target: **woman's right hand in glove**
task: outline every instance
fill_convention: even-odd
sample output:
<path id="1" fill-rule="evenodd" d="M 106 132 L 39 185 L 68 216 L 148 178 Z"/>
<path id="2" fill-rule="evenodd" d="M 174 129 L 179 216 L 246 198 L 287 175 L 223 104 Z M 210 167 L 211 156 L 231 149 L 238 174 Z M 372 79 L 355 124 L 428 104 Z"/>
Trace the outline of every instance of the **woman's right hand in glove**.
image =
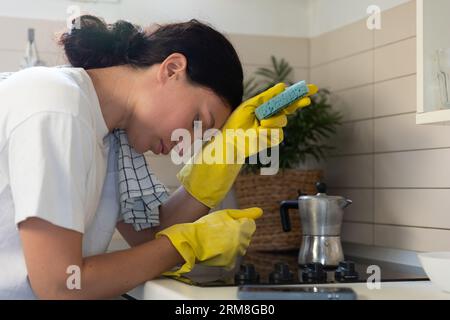
<path id="1" fill-rule="evenodd" d="M 207 215 L 192 223 L 177 224 L 167 228 L 157 233 L 156 238 L 163 236 L 168 237 L 172 244 L 180 254 L 184 258 L 185 262 L 181 268 L 163 273 L 163 275 L 172 276 L 179 276 L 192 270 L 196 262 L 209 266 L 222 267 L 227 269 L 231 269 L 235 266 L 236 258 L 244 255 L 250 243 L 252 236 L 256 230 L 255 219 L 259 218 L 262 214 L 261 208 L 251 208 L 242 210 L 231 209 L 218 211 Z"/>

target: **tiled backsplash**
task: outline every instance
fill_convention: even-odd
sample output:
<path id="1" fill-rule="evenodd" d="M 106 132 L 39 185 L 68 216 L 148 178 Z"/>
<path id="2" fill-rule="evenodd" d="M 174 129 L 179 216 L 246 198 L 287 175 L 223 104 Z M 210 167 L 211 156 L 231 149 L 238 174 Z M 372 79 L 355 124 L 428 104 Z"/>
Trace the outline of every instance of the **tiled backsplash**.
<path id="1" fill-rule="evenodd" d="M 343 231 L 343 240 L 349 242 L 418 251 L 450 250 L 450 169 L 448 165 L 450 158 L 450 128 L 445 126 L 420 126 L 415 124 L 416 102 L 416 32 L 415 1 L 411 1 L 382 13 L 382 29 L 378 31 L 368 31 L 363 20 L 311 40 L 311 55 L 313 62 L 311 68 L 311 80 L 321 86 L 330 87 L 334 93 L 334 105 L 344 113 L 345 121 L 335 140 L 337 146 L 336 153 L 326 164 L 326 178 L 334 193 L 344 195 L 354 200 L 354 205 L 347 209 Z M 329 48 L 328 52 L 323 53 L 323 48 Z M 339 43 L 346 48 L 338 48 Z"/>

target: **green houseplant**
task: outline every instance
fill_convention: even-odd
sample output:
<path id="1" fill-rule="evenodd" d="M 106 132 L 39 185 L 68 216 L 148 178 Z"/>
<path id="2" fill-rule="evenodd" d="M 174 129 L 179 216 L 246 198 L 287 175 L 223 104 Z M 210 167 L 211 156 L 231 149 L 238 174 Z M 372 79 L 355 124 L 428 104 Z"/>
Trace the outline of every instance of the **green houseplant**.
<path id="1" fill-rule="evenodd" d="M 235 194 L 240 207 L 260 206 L 264 211 L 263 217 L 257 221 L 257 229 L 250 246 L 250 250 L 272 251 L 287 250 L 298 250 L 301 241 L 300 234 L 301 223 L 298 214 L 291 216 L 292 226 L 292 232 L 286 233 L 282 232 L 279 214 L 279 203 L 284 200 L 296 199 L 299 193 L 315 194 L 315 182 L 322 179 L 322 170 L 301 170 L 296 168 L 310 157 L 318 161 L 325 159 L 334 146 L 329 145 L 327 140 L 333 136 L 341 122 L 341 116 L 339 112 L 333 110 L 329 100 L 330 91 L 322 89 L 311 98 L 312 104 L 288 117 L 288 124 L 284 131 L 285 138 L 279 149 L 280 169 L 277 175 L 269 176 L 260 175 L 261 163 L 251 164 L 247 162 L 235 183 Z M 244 99 L 250 98 L 280 82 L 284 82 L 288 85 L 294 84 L 291 79 L 293 68 L 283 59 L 279 60 L 272 55 L 271 60 L 271 68 L 259 68 L 254 75 L 244 82 Z"/>

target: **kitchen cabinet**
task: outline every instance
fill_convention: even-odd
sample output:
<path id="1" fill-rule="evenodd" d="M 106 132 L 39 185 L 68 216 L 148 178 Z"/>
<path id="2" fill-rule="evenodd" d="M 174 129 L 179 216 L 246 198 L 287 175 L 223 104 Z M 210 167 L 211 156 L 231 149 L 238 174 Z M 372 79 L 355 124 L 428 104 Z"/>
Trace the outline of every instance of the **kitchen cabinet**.
<path id="1" fill-rule="evenodd" d="M 416 120 L 417 124 L 425 124 L 446 125 L 450 125 L 450 21 L 449 17 L 450 11 L 450 1 L 446 0 L 417 0 L 417 111 Z"/>

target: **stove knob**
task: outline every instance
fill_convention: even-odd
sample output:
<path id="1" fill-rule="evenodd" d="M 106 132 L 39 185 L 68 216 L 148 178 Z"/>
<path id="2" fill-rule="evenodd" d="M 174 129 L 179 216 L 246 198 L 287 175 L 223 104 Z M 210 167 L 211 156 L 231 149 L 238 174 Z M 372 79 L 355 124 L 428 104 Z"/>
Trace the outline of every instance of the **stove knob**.
<path id="1" fill-rule="evenodd" d="M 307 264 L 305 268 L 302 271 L 302 280 L 305 282 L 314 282 L 318 283 L 327 281 L 327 274 L 325 270 L 324 271 L 324 266 L 320 263 L 310 263 L 312 264 Z"/>
<path id="2" fill-rule="evenodd" d="M 240 266 L 240 270 L 235 276 L 235 283 L 238 285 L 259 283 L 260 277 L 258 273 L 257 273 L 253 264 L 243 264 Z"/>
<path id="3" fill-rule="evenodd" d="M 275 284 L 283 284 L 292 283 L 294 277 L 293 273 L 289 270 L 289 268 L 288 264 L 279 262 L 281 263 L 276 263 L 274 267 L 274 271 L 270 273 L 269 278 L 269 282 Z"/>
<path id="4" fill-rule="evenodd" d="M 335 273 L 335 279 L 340 282 L 342 282 L 355 281 L 359 279 L 359 275 L 357 271 L 356 273 L 355 267 L 355 263 L 351 261 L 342 261 L 344 262 L 340 262 L 338 267 Z"/>

